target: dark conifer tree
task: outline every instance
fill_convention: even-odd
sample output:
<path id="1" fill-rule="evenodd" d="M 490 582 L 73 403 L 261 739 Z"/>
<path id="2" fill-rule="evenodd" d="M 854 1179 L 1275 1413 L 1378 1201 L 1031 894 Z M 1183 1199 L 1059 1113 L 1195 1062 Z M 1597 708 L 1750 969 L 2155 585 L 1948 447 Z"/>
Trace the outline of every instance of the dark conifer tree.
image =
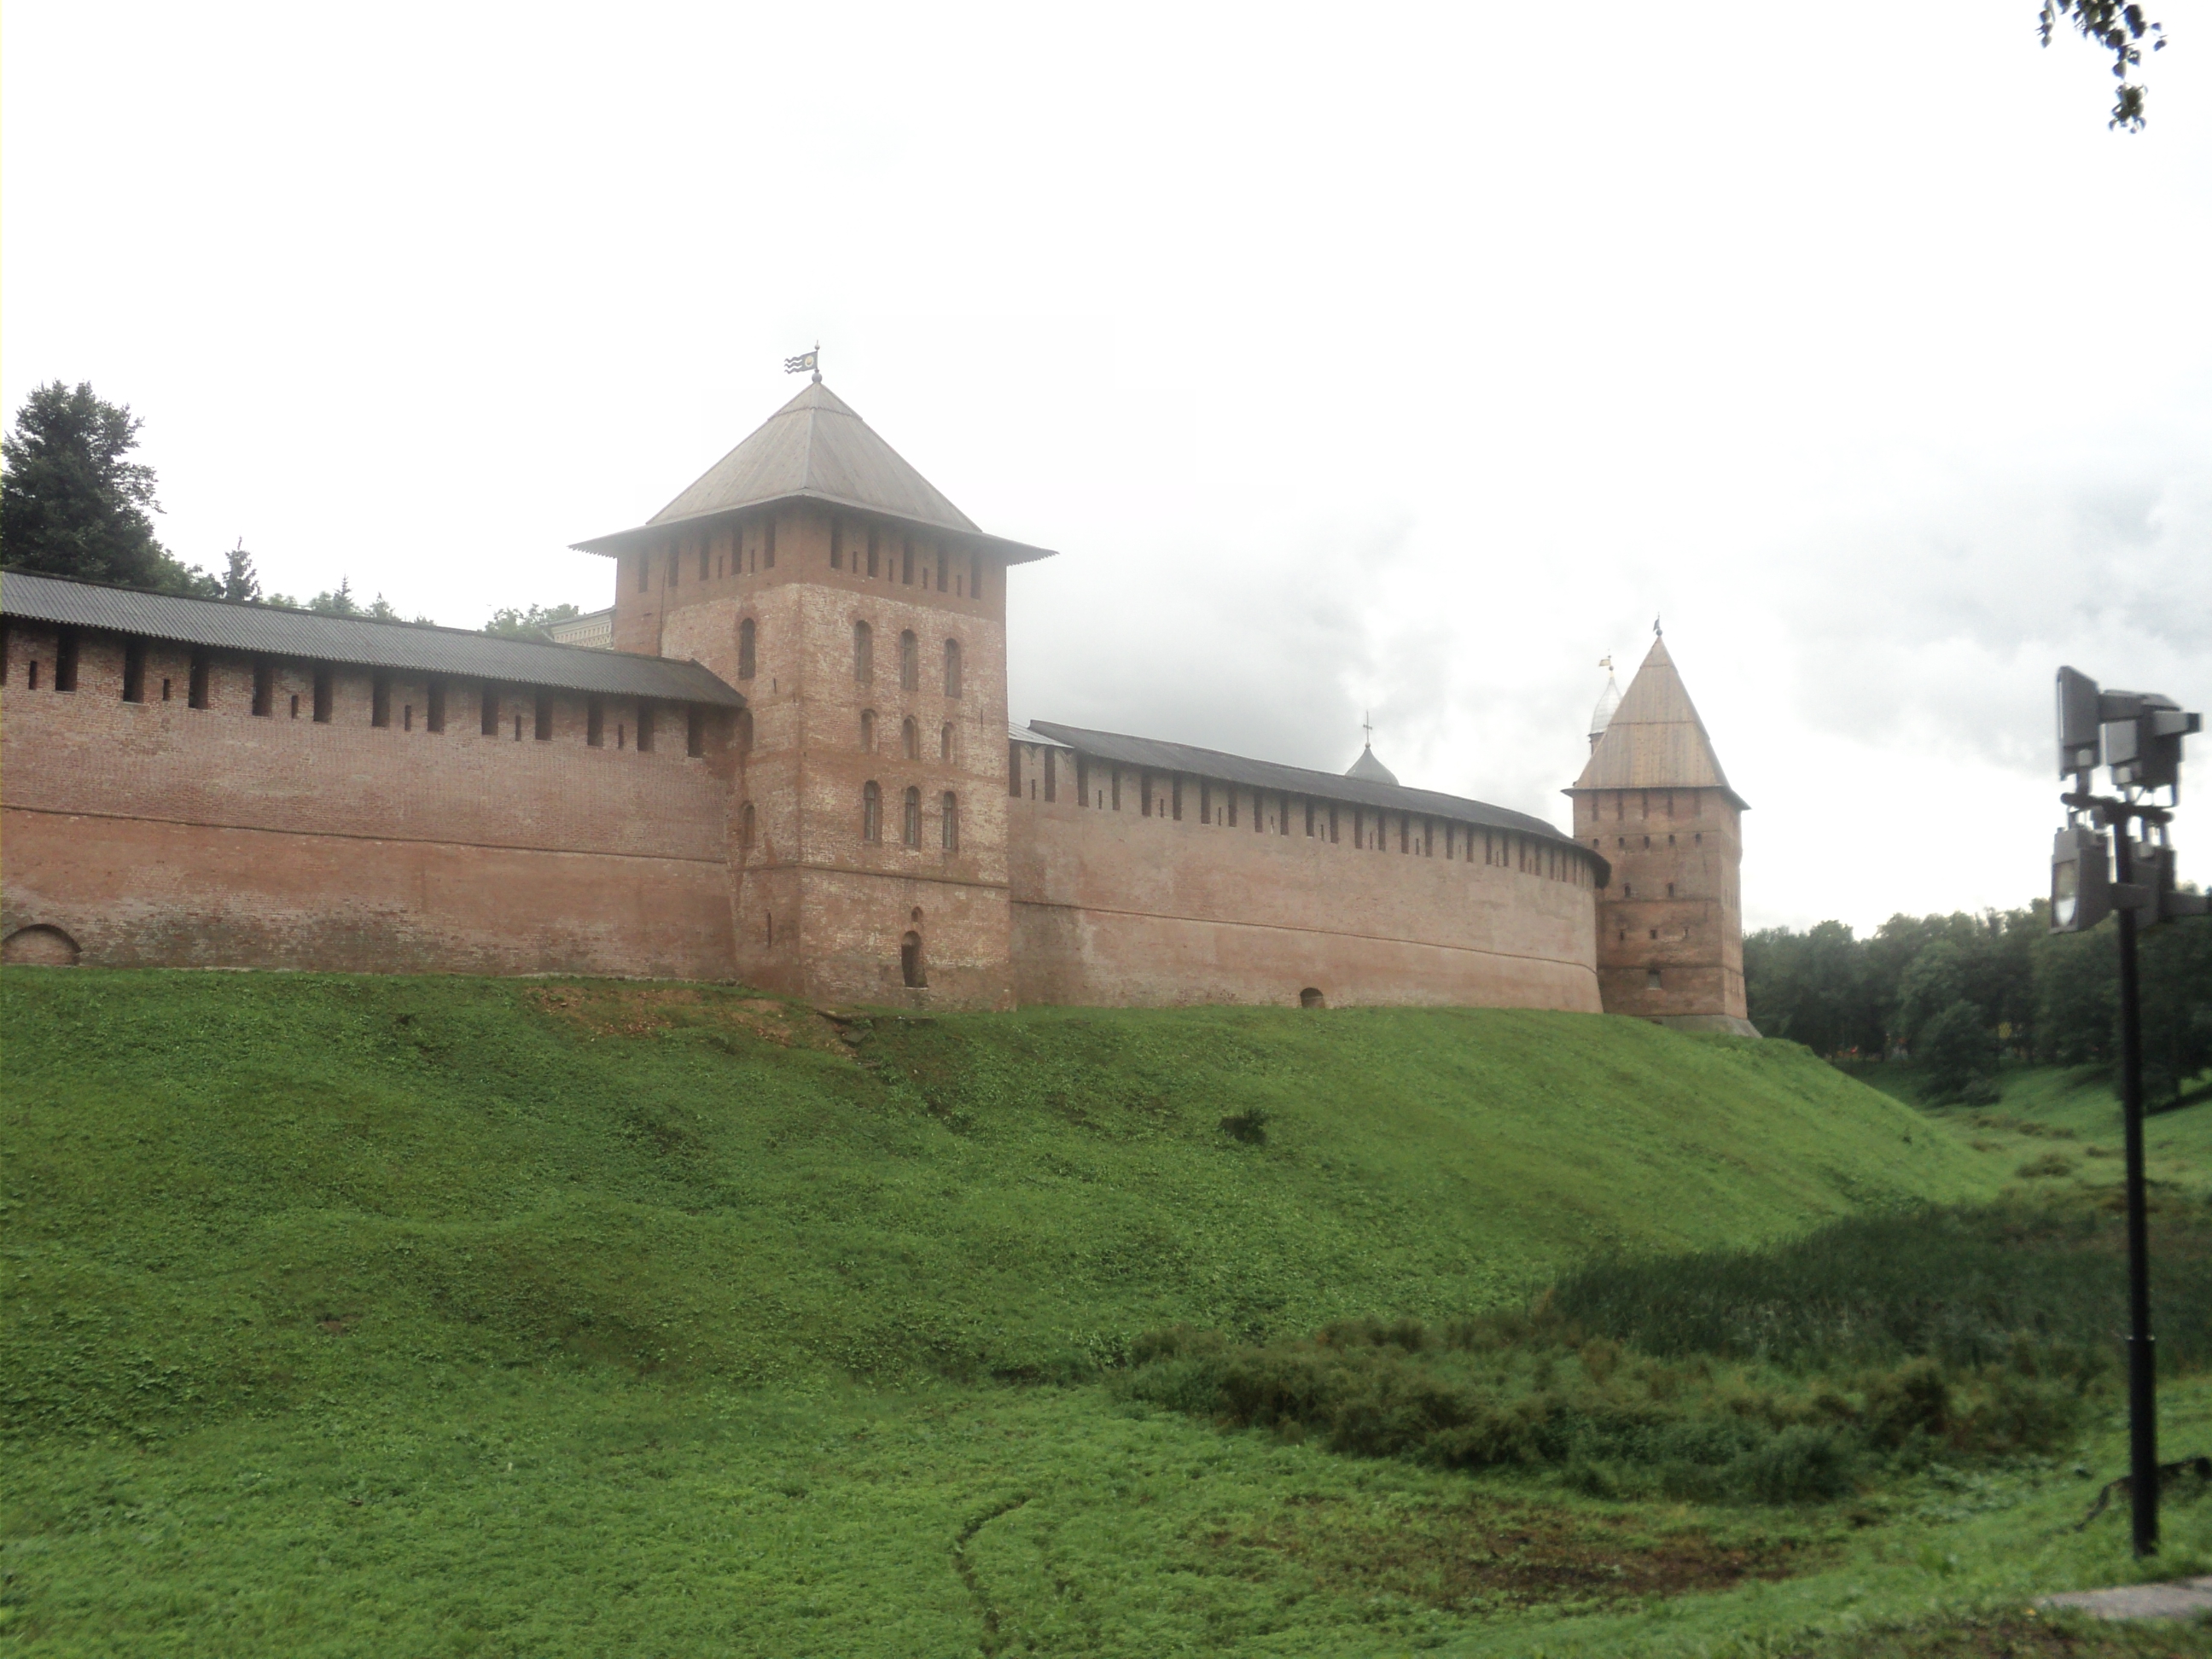
<path id="1" fill-rule="evenodd" d="M 0 478 L 0 563 L 15 568 L 162 592 L 212 594 L 222 591 L 215 578 L 182 565 L 157 540 L 149 514 L 159 512 L 153 469 L 130 458 L 142 422 L 126 406 L 106 403 L 84 382 L 72 388 L 58 380 L 35 388 L 19 410 L 13 431 L 0 440 L 5 477 Z"/>

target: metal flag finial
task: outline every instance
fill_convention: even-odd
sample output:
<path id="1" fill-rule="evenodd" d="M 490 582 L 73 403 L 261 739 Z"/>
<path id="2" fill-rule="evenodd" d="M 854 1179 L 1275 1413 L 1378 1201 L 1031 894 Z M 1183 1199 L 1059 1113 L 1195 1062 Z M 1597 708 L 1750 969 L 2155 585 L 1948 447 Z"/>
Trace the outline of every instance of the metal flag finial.
<path id="1" fill-rule="evenodd" d="M 1659 617 L 1655 616 L 1653 629 L 1656 637 L 1663 637 L 1663 630 L 1661 625 L 1661 621 Z"/>
<path id="2" fill-rule="evenodd" d="M 820 348 L 818 342 L 810 352 L 786 358 L 783 369 L 787 374 L 811 372 L 813 383 L 819 384 L 822 380 L 818 362 Z"/>
<path id="3" fill-rule="evenodd" d="M 1600 659 L 1597 665 L 1606 668 L 1610 674 L 1613 670 L 1614 666 L 1613 659 L 1609 655 Z"/>
<path id="4" fill-rule="evenodd" d="M 1364 713 L 1362 730 L 1364 735 L 1365 745 L 1371 750 L 1371 740 L 1374 729 L 1371 720 L 1371 709 Z"/>

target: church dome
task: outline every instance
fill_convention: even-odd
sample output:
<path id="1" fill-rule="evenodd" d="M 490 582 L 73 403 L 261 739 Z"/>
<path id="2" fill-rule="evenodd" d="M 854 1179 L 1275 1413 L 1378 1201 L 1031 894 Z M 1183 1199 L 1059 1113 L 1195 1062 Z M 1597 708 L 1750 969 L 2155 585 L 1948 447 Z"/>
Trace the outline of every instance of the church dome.
<path id="1" fill-rule="evenodd" d="M 1361 755 L 1347 770 L 1345 775 L 1351 778 L 1393 785 L 1399 781 L 1394 774 L 1374 756 L 1370 745 L 1364 745 Z"/>
<path id="2" fill-rule="evenodd" d="M 1589 730 L 1589 736 L 1593 743 L 1606 732 L 1621 701 L 1622 696 L 1608 659 L 1604 665 L 1607 669 L 1607 682 L 1594 709 Z"/>

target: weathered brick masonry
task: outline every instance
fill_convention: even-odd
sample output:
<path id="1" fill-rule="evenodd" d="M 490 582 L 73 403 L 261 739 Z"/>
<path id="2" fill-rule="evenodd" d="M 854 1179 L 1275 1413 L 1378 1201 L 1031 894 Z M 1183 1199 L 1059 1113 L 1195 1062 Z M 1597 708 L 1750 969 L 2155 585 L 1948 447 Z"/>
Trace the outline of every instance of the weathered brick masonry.
<path id="1" fill-rule="evenodd" d="M 89 963 L 203 965 L 726 976 L 735 968 L 723 850 L 728 791 L 719 757 L 688 757 L 684 728 L 637 753 L 635 708 L 603 708 L 604 747 L 587 746 L 587 698 L 552 693 L 549 735 L 539 739 L 536 696 L 499 687 L 508 707 L 495 738 L 483 736 L 478 686 L 448 685 L 443 732 L 430 732 L 426 678 L 391 676 L 388 726 L 374 726 L 374 676 L 357 666 L 328 673 L 329 720 L 314 720 L 315 664 L 273 662 L 265 714 L 257 716 L 253 659 L 205 653 L 204 708 L 190 707 L 191 651 L 155 641 L 145 647 L 146 702 L 124 702 L 125 638 L 79 632 L 74 690 L 54 689 L 58 630 L 12 618 L 5 637 L 6 699 L 0 775 L 5 878 L 0 884 L 0 930 L 40 924 L 67 932 Z"/>
<path id="2" fill-rule="evenodd" d="M 647 524 L 580 544 L 611 560 L 613 651 L 511 641 L 6 576 L 0 929 L 9 960 L 729 978 L 815 998 L 945 1006 L 1216 1002 L 1476 1005 L 1619 1012 L 1741 1029 L 1740 810 L 1662 647 L 1656 647 L 1575 787 L 1574 836 L 1523 814 L 1401 787 L 1369 755 L 1343 777 L 1104 732 L 1007 726 L 1006 592 L 1018 566 L 1048 552 L 981 532 L 817 381 Z"/>

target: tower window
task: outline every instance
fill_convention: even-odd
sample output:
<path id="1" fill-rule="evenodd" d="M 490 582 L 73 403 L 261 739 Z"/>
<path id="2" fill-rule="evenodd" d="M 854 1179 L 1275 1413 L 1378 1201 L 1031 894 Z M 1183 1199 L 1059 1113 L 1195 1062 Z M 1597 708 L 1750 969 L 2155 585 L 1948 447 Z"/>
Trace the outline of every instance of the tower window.
<path id="1" fill-rule="evenodd" d="M 80 647 L 80 637 L 75 629 L 64 629 L 57 631 L 53 690 L 61 692 L 74 692 L 77 688 Z"/>
<path id="2" fill-rule="evenodd" d="M 882 803 L 880 784 L 872 780 L 865 783 L 863 793 L 862 838 L 865 842 L 879 843 L 882 839 Z"/>
<path id="3" fill-rule="evenodd" d="M 636 577 L 636 591 L 641 593 L 649 592 L 650 562 L 647 556 L 640 554 L 635 560 Z"/>
<path id="4" fill-rule="evenodd" d="M 1662 971 L 1656 967 L 1647 970 L 1646 981 L 1646 988 L 1651 990 L 1658 990 L 1662 988 Z"/>
<path id="5" fill-rule="evenodd" d="M 198 709 L 206 709 L 211 707 L 210 689 L 210 658 L 205 651 L 194 651 L 190 659 L 188 689 L 188 707 Z"/>
<path id="6" fill-rule="evenodd" d="M 1021 799 L 1023 793 L 1021 744 L 1010 739 L 1008 746 L 1008 791 L 1010 798 Z"/>
<path id="7" fill-rule="evenodd" d="M 902 984 L 908 988 L 927 988 L 927 982 L 921 939 L 918 933 L 909 932 L 903 935 L 901 949 L 901 960 Z"/>
<path id="8" fill-rule="evenodd" d="M 833 569 L 843 569 L 843 527 L 842 520 L 833 519 L 831 529 L 831 565 Z"/>
<path id="9" fill-rule="evenodd" d="M 638 704 L 635 724 L 635 749 L 639 753 L 651 752 L 654 746 L 655 726 L 655 707 L 651 702 L 641 699 Z"/>
<path id="10" fill-rule="evenodd" d="M 604 747 L 604 704 L 600 698 L 595 696 L 587 699 L 586 719 L 586 746 L 596 748 Z"/>
<path id="11" fill-rule="evenodd" d="M 389 727 L 391 683 L 388 676 L 380 673 L 372 676 L 372 696 L 371 723 L 374 727 Z"/>
<path id="12" fill-rule="evenodd" d="M 958 640 L 948 638 L 944 644 L 945 695 L 948 697 L 957 698 L 963 696 L 962 651 Z"/>
<path id="13" fill-rule="evenodd" d="M 910 787 L 904 791 L 902 807 L 902 837 L 904 846 L 918 849 L 921 843 L 921 811 L 919 787 Z"/>
<path id="14" fill-rule="evenodd" d="M 426 686 L 426 727 L 431 733 L 442 734 L 446 729 L 447 717 L 447 683 L 441 679 L 431 679 Z"/>
<path id="15" fill-rule="evenodd" d="M 737 713 L 736 724 L 738 746 L 740 755 L 749 755 L 754 747 L 754 718 L 750 708 L 742 708 Z"/>
<path id="16" fill-rule="evenodd" d="M 878 531 L 872 526 L 868 529 L 866 544 L 866 575 L 871 579 L 876 578 L 879 574 Z"/>
<path id="17" fill-rule="evenodd" d="M 1666 886 L 1666 895 L 1670 899 L 1674 896 L 1674 884 L 1669 882 Z"/>
<path id="18" fill-rule="evenodd" d="M 270 717 L 273 713 L 274 680 L 274 665 L 267 658 L 256 658 L 253 662 L 253 690 L 252 713 L 256 717 Z"/>
<path id="19" fill-rule="evenodd" d="M 941 593 L 948 591 L 949 577 L 950 548 L 940 543 L 935 550 L 936 572 L 936 588 Z"/>
<path id="20" fill-rule="evenodd" d="M 941 800 L 941 844 L 944 851 L 957 852 L 959 845 L 958 820 L 958 804 L 957 795 L 949 792 L 943 794 Z"/>
<path id="21" fill-rule="evenodd" d="M 739 629 L 738 675 L 740 679 L 750 679 L 755 677 L 757 667 L 757 626 L 755 619 L 748 617 L 741 622 Z"/>
<path id="22" fill-rule="evenodd" d="M 691 703 L 686 705 L 686 752 L 688 757 L 695 758 L 703 757 L 705 752 L 707 729 L 707 709 L 703 704 Z"/>
<path id="23" fill-rule="evenodd" d="M 919 690 L 918 638 L 910 629 L 902 632 L 900 641 L 899 679 L 901 689 L 907 691 Z"/>
<path id="24" fill-rule="evenodd" d="M 553 698 L 549 692 L 541 691 L 537 695 L 535 704 L 534 737 L 537 741 L 544 742 L 550 741 L 553 736 L 554 712 Z"/>
<path id="25" fill-rule="evenodd" d="M 702 581 L 709 579 L 711 572 L 710 562 L 713 537 L 711 532 L 702 532 L 698 550 L 698 577 Z"/>
<path id="26" fill-rule="evenodd" d="M 872 653 L 872 631 L 867 622 L 854 622 L 853 632 L 854 675 L 857 684 L 872 684 L 873 672 Z"/>
<path id="27" fill-rule="evenodd" d="M 914 586 L 915 565 L 915 544 L 909 537 L 902 541 L 901 572 L 902 585 Z"/>
<path id="28" fill-rule="evenodd" d="M 951 763 L 954 759 L 954 726 L 950 723 L 945 723 L 940 728 L 940 763 Z"/>
<path id="29" fill-rule="evenodd" d="M 877 714 L 872 709 L 861 711 L 860 728 L 860 742 L 862 752 L 873 752 L 875 746 Z"/>
<path id="30" fill-rule="evenodd" d="M 919 730 L 917 722 L 910 718 L 902 720 L 901 731 L 901 747 L 902 758 L 911 761 L 918 760 L 920 757 Z"/>
<path id="31" fill-rule="evenodd" d="M 487 683 L 481 689 L 480 732 L 484 738 L 496 738 L 499 731 L 499 698 L 495 688 Z M 318 672 L 316 720 L 322 720 L 328 719 L 326 690 L 328 670 Z"/>
<path id="32" fill-rule="evenodd" d="M 125 643 L 124 673 L 121 696 L 124 702 L 134 703 L 144 702 L 144 676 L 145 645 L 143 640 L 129 639 Z"/>
<path id="33" fill-rule="evenodd" d="M 776 550 L 775 520 L 771 517 L 763 523 L 763 562 L 766 568 L 773 569 L 775 564 Z"/>
<path id="34" fill-rule="evenodd" d="M 1632 886 L 1625 883 L 1622 889 L 1623 898 L 1628 898 L 1632 896 Z"/>

